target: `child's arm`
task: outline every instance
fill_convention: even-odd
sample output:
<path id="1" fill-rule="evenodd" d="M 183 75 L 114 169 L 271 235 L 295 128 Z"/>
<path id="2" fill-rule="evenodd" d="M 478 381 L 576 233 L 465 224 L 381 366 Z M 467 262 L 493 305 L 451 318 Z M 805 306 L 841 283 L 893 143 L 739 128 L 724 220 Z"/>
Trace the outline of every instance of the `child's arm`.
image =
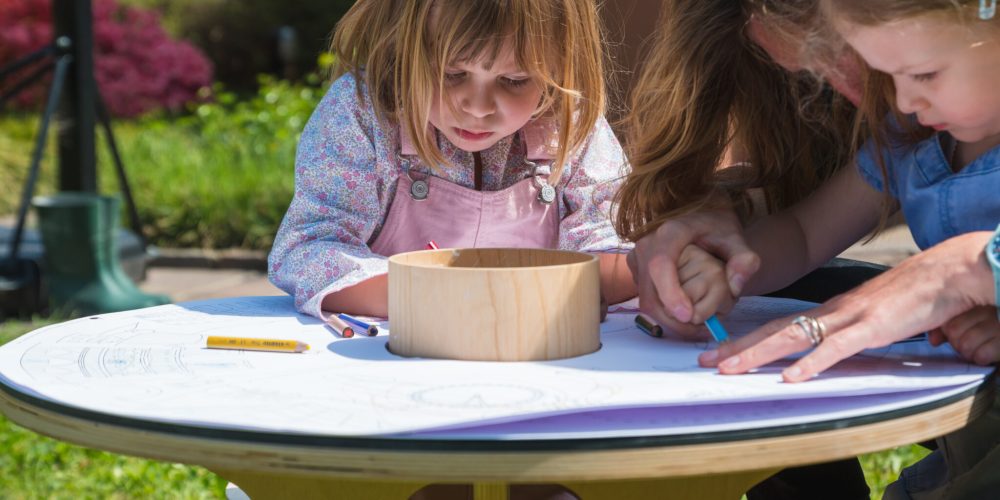
<path id="1" fill-rule="evenodd" d="M 750 279 L 742 293 L 748 295 L 767 293 L 787 286 L 803 275 L 827 262 L 873 229 L 878 222 L 883 195 L 867 184 L 853 164 L 842 168 L 812 194 L 786 211 L 760 219 L 746 230 L 746 240 L 760 258 L 760 268 Z"/>
<path id="2" fill-rule="evenodd" d="M 354 304 L 371 295 L 366 282 L 386 273 L 388 266 L 385 258 L 374 253 L 367 244 L 387 209 L 385 186 L 391 185 L 390 170 L 384 167 L 387 155 L 378 145 L 386 143 L 383 129 L 378 126 L 368 99 L 359 100 L 352 76 L 345 75 L 333 83 L 304 129 L 297 150 L 295 165 L 295 193 L 275 238 L 269 258 L 269 277 L 274 284 L 294 296 L 296 306 L 300 311 L 320 318 L 324 317 L 324 297 L 344 290 L 344 296 L 352 299 L 339 305 Z M 368 312 L 365 308 L 328 310 L 360 314 Z M 348 289 L 365 292 L 356 298 Z M 387 299 L 383 296 L 380 303 L 384 304 Z"/>
<path id="3" fill-rule="evenodd" d="M 605 118 L 600 117 L 578 156 L 571 160 L 569 169 L 563 172 L 562 189 L 563 217 L 560 223 L 560 248 L 593 253 L 599 256 L 601 269 L 601 294 L 608 304 L 616 304 L 635 297 L 637 292 L 633 276 L 626 262 L 627 254 L 621 252 L 630 250 L 631 245 L 624 244 L 617 235 L 611 223 L 612 199 L 627 172 L 627 162 L 621 147 Z"/>
<path id="4" fill-rule="evenodd" d="M 382 274 L 325 296 L 322 302 L 322 310 L 327 311 L 346 312 L 352 314 L 385 318 L 388 314 L 388 274 Z"/>
<path id="5" fill-rule="evenodd" d="M 600 262 L 600 272 L 601 294 L 607 304 L 615 304 L 629 300 L 637 295 L 636 285 L 631 272 L 626 262 L 627 254 L 609 253 L 598 254 Z"/>

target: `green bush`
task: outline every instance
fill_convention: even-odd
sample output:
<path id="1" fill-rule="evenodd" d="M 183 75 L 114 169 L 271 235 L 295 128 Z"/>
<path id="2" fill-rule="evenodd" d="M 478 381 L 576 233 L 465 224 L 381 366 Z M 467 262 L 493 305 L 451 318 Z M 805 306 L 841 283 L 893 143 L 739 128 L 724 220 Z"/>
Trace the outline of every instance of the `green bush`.
<path id="1" fill-rule="evenodd" d="M 156 9 L 163 13 L 164 24 L 171 33 L 194 44 L 207 54 L 215 66 L 215 78 L 229 87 L 243 92 L 255 88 L 257 74 L 279 72 L 277 48 L 277 30 L 285 25 L 291 27 L 296 31 L 298 48 L 293 61 L 295 77 L 313 72 L 316 68 L 316 58 L 327 50 L 329 36 L 338 20 L 355 1 L 353 0 L 162 0 L 119 0 L 123 3 Z"/>
<path id="2" fill-rule="evenodd" d="M 191 115 L 178 118 L 152 117 L 115 124 L 115 135 L 128 175 L 144 230 L 152 243 L 164 247 L 179 247 L 268 249 L 293 193 L 293 167 L 296 144 L 301 131 L 325 90 L 316 76 L 301 85 L 268 77 L 261 77 L 259 90 L 251 99 L 241 100 L 221 89 L 216 89 L 216 102 L 197 106 Z M 0 118 L 0 181 L 4 187 L 0 194 L 0 213 L 15 213 L 37 127 L 37 116 L 18 115 Z M 117 178 L 104 147 L 103 137 L 98 135 L 99 184 L 103 192 L 118 192 Z M 50 145 L 36 195 L 55 191 L 56 167 Z"/>

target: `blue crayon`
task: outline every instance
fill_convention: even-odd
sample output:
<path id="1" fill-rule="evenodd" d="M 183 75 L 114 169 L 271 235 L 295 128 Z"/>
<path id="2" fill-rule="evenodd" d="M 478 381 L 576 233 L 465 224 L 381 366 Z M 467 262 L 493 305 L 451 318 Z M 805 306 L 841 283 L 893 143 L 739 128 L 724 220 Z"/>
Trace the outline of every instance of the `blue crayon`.
<path id="1" fill-rule="evenodd" d="M 705 321 L 705 324 L 716 341 L 720 343 L 728 340 L 729 336 L 727 332 L 715 315 L 713 315 Z"/>
<path id="2" fill-rule="evenodd" d="M 369 336 L 376 336 L 378 333 L 378 329 L 376 325 L 367 323 L 359 319 L 340 312 L 337 317 L 346 322 L 354 325 L 358 327 Z"/>

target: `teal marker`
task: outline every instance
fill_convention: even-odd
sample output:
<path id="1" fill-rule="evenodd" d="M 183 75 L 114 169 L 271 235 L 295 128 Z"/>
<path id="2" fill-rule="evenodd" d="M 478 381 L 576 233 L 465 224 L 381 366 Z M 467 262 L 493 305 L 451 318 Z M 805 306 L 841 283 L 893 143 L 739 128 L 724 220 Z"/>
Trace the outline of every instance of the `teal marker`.
<path id="1" fill-rule="evenodd" d="M 705 324 L 716 341 L 720 343 L 727 341 L 729 337 L 727 332 L 715 315 L 713 315 L 705 321 Z"/>

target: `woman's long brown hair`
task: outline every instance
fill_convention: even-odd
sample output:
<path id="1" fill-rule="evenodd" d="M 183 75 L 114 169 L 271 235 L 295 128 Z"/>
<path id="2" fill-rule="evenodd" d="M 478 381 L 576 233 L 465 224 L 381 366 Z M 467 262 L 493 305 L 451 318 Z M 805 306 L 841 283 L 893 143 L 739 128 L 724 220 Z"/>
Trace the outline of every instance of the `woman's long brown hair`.
<path id="1" fill-rule="evenodd" d="M 664 220 L 719 200 L 722 192 L 735 201 L 744 201 L 747 188 L 762 188 L 769 210 L 787 206 L 802 198 L 851 159 L 856 110 L 839 94 L 821 86 L 815 75 L 805 72 L 790 73 L 776 64 L 747 37 L 745 28 L 752 14 L 783 39 L 804 39 L 812 30 L 818 7 L 816 0 L 753 1 L 715 0 L 669 0 L 663 4 L 658 34 L 631 98 L 631 110 L 626 122 L 627 149 L 633 171 L 616 197 L 615 227 L 621 236 L 634 242 L 660 225 Z M 741 146 L 751 166 L 749 175 L 733 176 L 719 165 L 729 148 Z"/>

